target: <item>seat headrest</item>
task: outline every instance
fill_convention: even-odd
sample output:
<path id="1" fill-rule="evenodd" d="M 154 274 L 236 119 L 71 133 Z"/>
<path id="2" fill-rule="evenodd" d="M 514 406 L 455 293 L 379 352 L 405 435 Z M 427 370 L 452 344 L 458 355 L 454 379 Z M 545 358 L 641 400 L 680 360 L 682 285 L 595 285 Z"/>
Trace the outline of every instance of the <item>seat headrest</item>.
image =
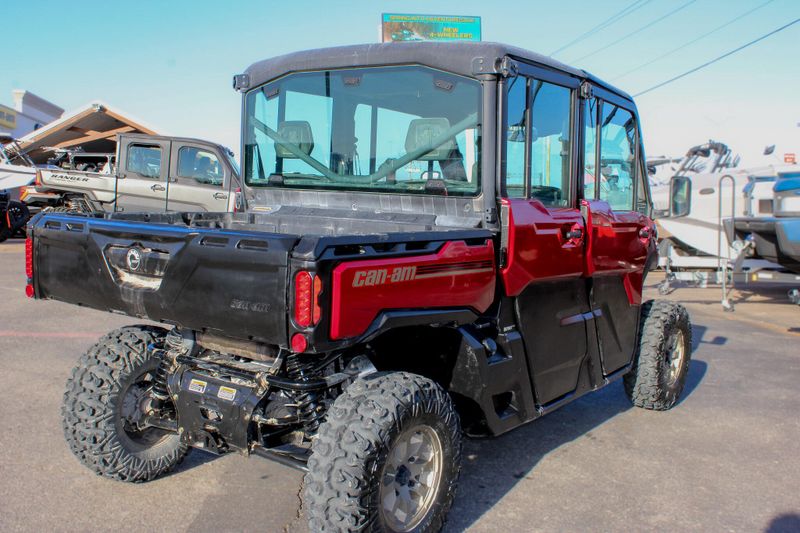
<path id="1" fill-rule="evenodd" d="M 307 121 L 285 121 L 280 123 L 277 130 L 279 137 L 285 141 L 298 147 L 305 155 L 310 155 L 314 147 L 313 135 L 310 123 Z M 297 157 L 283 145 L 276 143 L 275 147 L 277 157 L 287 159 L 296 159 Z"/>
<path id="2" fill-rule="evenodd" d="M 405 150 L 408 153 L 430 144 L 436 138 L 440 136 L 451 127 L 449 120 L 443 117 L 427 118 L 414 119 L 410 122 L 405 144 Z M 455 138 L 450 138 L 438 147 L 418 157 L 418 160 L 429 161 L 439 161 L 449 159 L 451 152 L 457 148 Z"/>

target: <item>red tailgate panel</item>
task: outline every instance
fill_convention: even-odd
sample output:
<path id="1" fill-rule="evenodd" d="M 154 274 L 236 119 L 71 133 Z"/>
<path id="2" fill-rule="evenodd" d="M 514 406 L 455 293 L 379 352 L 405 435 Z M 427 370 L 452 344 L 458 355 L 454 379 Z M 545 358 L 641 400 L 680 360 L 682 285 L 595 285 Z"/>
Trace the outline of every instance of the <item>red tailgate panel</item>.
<path id="1" fill-rule="evenodd" d="M 334 340 L 361 335 L 365 331 L 381 311 L 393 309 L 423 309 L 457 307 L 468 307 L 480 312 L 485 311 L 494 300 L 495 280 L 495 262 L 493 242 L 489 239 L 483 244 L 471 246 L 462 241 L 447 242 L 437 254 L 387 259 L 377 259 L 347 262 L 339 265 L 332 272 L 332 301 L 331 338 Z"/>

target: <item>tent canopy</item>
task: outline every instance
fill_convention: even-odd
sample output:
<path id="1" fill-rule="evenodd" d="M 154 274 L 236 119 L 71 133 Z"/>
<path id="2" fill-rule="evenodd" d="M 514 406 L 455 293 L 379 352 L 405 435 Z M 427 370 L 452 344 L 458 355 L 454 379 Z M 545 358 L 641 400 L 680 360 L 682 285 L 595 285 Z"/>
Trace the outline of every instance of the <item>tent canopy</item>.
<path id="1" fill-rule="evenodd" d="M 113 153 L 116 149 L 116 135 L 120 133 L 143 133 L 153 135 L 157 134 L 154 130 L 118 111 L 112 110 L 106 104 L 99 102 L 92 102 L 35 131 L 24 136 L 18 140 L 21 150 L 29 155 L 36 164 L 42 164 L 55 155 L 55 149 L 75 149 L 79 147 L 86 152 Z"/>

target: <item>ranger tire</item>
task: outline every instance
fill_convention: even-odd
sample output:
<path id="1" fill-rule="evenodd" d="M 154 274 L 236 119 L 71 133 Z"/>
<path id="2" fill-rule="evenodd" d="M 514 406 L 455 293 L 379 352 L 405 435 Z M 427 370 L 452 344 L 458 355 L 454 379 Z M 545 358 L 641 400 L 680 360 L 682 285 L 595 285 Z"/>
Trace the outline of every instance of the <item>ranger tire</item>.
<path id="1" fill-rule="evenodd" d="M 688 313 L 682 305 L 667 300 L 650 300 L 641 307 L 640 327 L 638 348 L 631 371 L 624 378 L 625 390 L 631 401 L 637 407 L 654 410 L 667 410 L 674 406 L 683 390 L 690 363 L 692 342 L 692 330 Z"/>
<path id="2" fill-rule="evenodd" d="M 66 440 L 73 454 L 86 466 L 99 475 L 123 481 L 136 482 L 149 481 L 171 470 L 182 461 L 187 452 L 187 446 L 181 442 L 177 434 L 154 428 L 147 428 L 140 431 L 132 427 L 132 421 L 142 412 L 138 408 L 145 399 L 146 390 L 152 383 L 160 360 L 150 356 L 147 347 L 167 332 L 161 328 L 141 325 L 120 328 L 104 336 L 82 356 L 67 382 L 62 411 L 63 428 Z"/>
<path id="3" fill-rule="evenodd" d="M 424 377 L 406 372 L 380 372 L 357 380 L 345 389 L 330 408 L 314 442 L 305 480 L 304 503 L 311 531 L 438 531 L 442 527 L 453 500 L 461 464 L 461 433 L 458 416 L 451 398 L 438 384 Z"/>

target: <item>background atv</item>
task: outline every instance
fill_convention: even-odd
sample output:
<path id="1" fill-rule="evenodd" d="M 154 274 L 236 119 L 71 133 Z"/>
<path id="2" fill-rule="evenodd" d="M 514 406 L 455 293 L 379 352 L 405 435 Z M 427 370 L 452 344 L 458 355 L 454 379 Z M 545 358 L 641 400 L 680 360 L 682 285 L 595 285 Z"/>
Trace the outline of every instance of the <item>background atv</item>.
<path id="1" fill-rule="evenodd" d="M 26 224 L 30 216 L 27 206 L 20 201 L 10 200 L 10 194 L 6 191 L 0 191 L 0 242 L 2 242 L 18 233 L 24 233 Z"/>
<path id="2" fill-rule="evenodd" d="M 135 326 L 109 333 L 83 356 L 68 382 L 63 414 L 65 435 L 73 452 L 90 470 L 118 480 L 147 481 L 172 469 L 191 447 L 265 457 L 306 471 L 304 500 L 311 530 L 429 531 L 441 528 L 452 502 L 460 469 L 462 435 L 500 435 L 621 378 L 634 405 L 659 411 L 675 405 L 683 389 L 691 355 L 691 326 L 685 308 L 669 302 L 641 302 L 644 277 L 658 261 L 637 111 L 630 97 L 583 72 L 521 49 L 490 43 L 422 43 L 355 46 L 298 53 L 256 63 L 233 81 L 243 95 L 243 175 L 248 213 L 121 213 L 84 217 L 49 212 L 35 217 L 27 247 L 28 294 L 173 324 L 171 328 Z M 584 183 L 587 175 L 614 187 Z"/>

